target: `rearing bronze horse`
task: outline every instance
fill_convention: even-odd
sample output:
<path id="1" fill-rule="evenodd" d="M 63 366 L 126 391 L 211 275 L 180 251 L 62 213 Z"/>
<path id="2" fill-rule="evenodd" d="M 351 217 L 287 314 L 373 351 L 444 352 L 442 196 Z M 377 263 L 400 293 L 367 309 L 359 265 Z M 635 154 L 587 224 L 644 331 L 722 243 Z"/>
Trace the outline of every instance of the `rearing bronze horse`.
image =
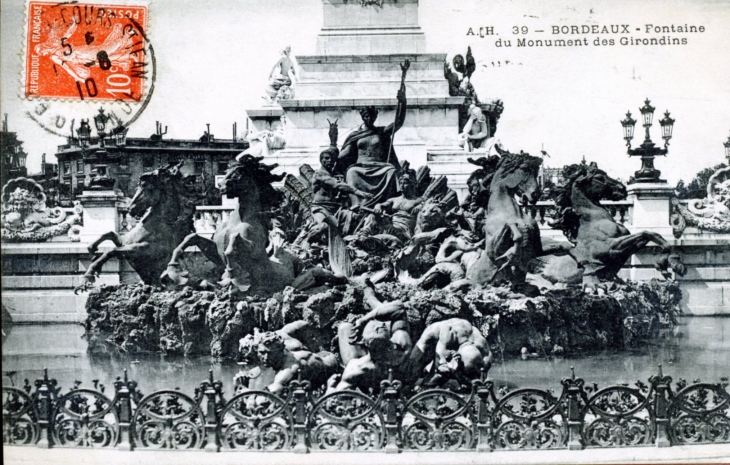
<path id="1" fill-rule="evenodd" d="M 632 234 L 628 229 L 614 220 L 613 215 L 600 204 L 601 199 L 614 200 L 626 199 L 626 187 L 619 181 L 610 177 L 594 163 L 570 165 L 564 169 L 565 185 L 556 202 L 558 213 L 557 219 L 550 226 L 562 230 L 565 235 L 576 246 L 569 252 L 583 270 L 583 283 L 594 285 L 599 282 L 613 280 L 628 259 L 651 242 L 657 244 L 665 254 L 655 266 L 666 278 L 670 267 L 680 276 L 684 275 L 686 268 L 677 254 L 671 253 L 671 245 L 658 233 L 647 231 Z"/>
<path id="2" fill-rule="evenodd" d="M 133 217 L 140 219 L 133 229 L 123 236 L 111 230 L 104 234 L 90 245 L 88 249 L 91 254 L 96 253 L 98 246 L 107 240 L 112 241 L 116 247 L 104 253 L 93 261 L 84 275 L 84 283 L 76 288 L 75 292 L 87 290 L 93 285 L 96 276 L 107 261 L 113 258 L 125 258 L 140 277 L 145 284 L 160 285 L 160 275 L 164 269 L 175 247 L 183 238 L 194 230 L 193 218 L 195 209 L 195 198 L 193 186 L 195 176 L 184 176 L 180 171 L 183 162 L 140 175 L 139 185 L 130 205 L 129 214 Z"/>
<path id="3" fill-rule="evenodd" d="M 516 199 L 518 195 L 524 203 L 537 201 L 540 195 L 537 174 L 543 159 L 523 153 L 515 154 L 503 152 L 489 187 L 489 196 L 485 226 L 485 249 L 479 259 L 467 271 L 467 278 L 480 284 L 490 283 L 495 284 L 505 281 L 509 282 L 514 290 L 520 292 L 530 291 L 537 292 L 525 283 L 529 264 L 535 258 L 545 254 L 556 252 L 543 250 L 537 223 L 529 214 L 524 214 Z"/>
<path id="4" fill-rule="evenodd" d="M 262 157 L 254 157 L 247 154 L 238 157 L 237 161 L 229 166 L 220 191 L 226 196 L 238 199 L 238 203 L 230 215 L 216 230 L 211 240 L 194 233 L 187 236 L 173 251 L 163 275 L 164 280 L 180 285 L 188 283 L 190 278 L 186 270 L 181 267 L 180 260 L 188 246 L 196 246 L 218 269 L 218 276 L 222 276 L 218 284 L 224 287 L 233 287 L 242 292 L 269 294 L 279 291 L 292 284 L 303 267 L 298 258 L 281 248 L 270 257 L 266 250 L 268 239 L 268 220 L 265 215 L 269 211 L 278 207 L 281 199 L 281 193 L 275 190 L 271 184 L 282 180 L 284 176 L 271 173 L 276 166 L 261 163 Z"/>

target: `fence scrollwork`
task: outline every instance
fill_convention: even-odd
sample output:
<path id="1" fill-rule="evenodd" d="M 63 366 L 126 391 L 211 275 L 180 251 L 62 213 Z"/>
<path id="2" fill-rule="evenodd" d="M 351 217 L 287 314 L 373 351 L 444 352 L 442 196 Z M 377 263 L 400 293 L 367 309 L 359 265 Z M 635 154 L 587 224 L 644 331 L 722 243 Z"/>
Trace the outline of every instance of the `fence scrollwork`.
<path id="1" fill-rule="evenodd" d="M 43 378 L 19 388 L 3 385 L 3 444 L 13 446 L 139 449 L 203 449 L 210 451 L 279 451 L 298 452 L 321 451 L 472 451 L 600 448 L 730 443 L 730 397 L 726 378 L 717 384 L 679 380 L 675 383 L 660 370 L 645 383 L 586 387 L 584 381 L 573 374 L 561 381 L 562 391 L 558 397 L 550 390 L 523 388 L 514 390 L 498 389 L 484 374 L 468 386 L 406 388 L 391 374 L 382 381 L 377 395 L 347 389 L 326 394 L 313 390 L 308 380 L 292 380 L 282 396 L 263 390 L 244 391 L 227 400 L 223 392 L 223 382 L 214 379 L 212 371 L 191 396 L 177 390 L 160 390 L 143 397 L 126 372 L 112 383 L 115 395 L 111 398 L 104 394 L 104 386 L 94 380 L 93 389 L 79 388 L 80 380 L 65 394 L 45 369 Z"/>
<path id="2" fill-rule="evenodd" d="M 354 391 L 339 391 L 324 396 L 314 404 L 308 423 L 309 438 L 310 448 L 317 450 L 347 450 L 362 451 L 383 449 L 386 437 L 385 421 L 382 414 L 378 409 L 381 398 L 373 399 L 362 393 Z"/>
<path id="3" fill-rule="evenodd" d="M 614 386 L 597 391 L 587 401 L 587 405 L 584 411 L 582 435 L 585 445 L 589 447 L 615 447 L 648 445 L 652 444 L 654 437 L 653 427 L 654 423 L 654 417 L 649 405 L 650 397 L 643 394 L 640 388 L 633 388 L 626 386 Z"/>
<path id="4" fill-rule="evenodd" d="M 55 445 L 67 447 L 100 447 L 115 446 L 119 434 L 119 419 L 113 402 L 103 394 L 97 391 L 89 389 L 75 389 L 58 399 L 52 418 L 53 440 Z"/>
<path id="5" fill-rule="evenodd" d="M 39 433 L 38 415 L 35 409 L 33 399 L 23 390 L 12 387 L 3 387 L 2 399 L 3 417 L 3 444 L 14 445 L 34 445 L 38 440 L 40 432 Z"/>
<path id="6" fill-rule="evenodd" d="M 472 449 L 476 433 L 475 429 L 476 425 L 472 400 L 472 396 L 465 397 L 455 392 L 442 389 L 428 389 L 413 396 L 406 405 L 407 412 L 402 423 L 403 433 L 406 448 L 422 451 L 431 450 L 457 450 Z"/>
<path id="7" fill-rule="evenodd" d="M 294 434 L 292 427 L 294 423 L 292 411 L 287 400 L 265 391 L 249 391 L 237 395 L 228 402 L 221 413 L 217 431 L 223 450 L 261 450 L 265 451 L 280 450 L 286 450 L 291 447 Z"/>
<path id="8" fill-rule="evenodd" d="M 670 419 L 669 428 L 669 434 L 673 444 L 685 444 L 718 443 L 730 441 L 730 419 L 727 414 L 730 407 L 730 396 L 725 389 L 726 385 L 705 383 L 699 382 L 685 387 L 675 394 L 669 408 Z"/>
<path id="9" fill-rule="evenodd" d="M 548 391 L 530 388 L 524 388 L 511 392 L 501 399 L 496 407 L 492 417 L 494 432 L 495 449 L 553 449 L 566 447 L 567 435 L 567 420 L 563 411 L 560 407 L 561 401 Z"/>
<path id="10" fill-rule="evenodd" d="M 137 408 L 132 421 L 132 430 L 134 434 L 136 449 L 199 449 L 205 438 L 205 418 L 201 407 L 202 395 L 196 400 L 180 392 L 173 390 L 164 390 L 153 393 L 141 400 Z"/>

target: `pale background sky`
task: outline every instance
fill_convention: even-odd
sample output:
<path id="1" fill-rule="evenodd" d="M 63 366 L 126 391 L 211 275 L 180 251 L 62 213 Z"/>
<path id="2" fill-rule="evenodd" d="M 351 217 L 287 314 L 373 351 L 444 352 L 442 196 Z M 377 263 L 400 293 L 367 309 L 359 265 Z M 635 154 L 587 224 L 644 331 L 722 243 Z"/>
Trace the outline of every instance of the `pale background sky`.
<path id="1" fill-rule="evenodd" d="M 681 178 L 688 180 L 700 169 L 725 161 L 723 145 L 730 131 L 730 0 L 614 0 L 610 1 L 480 0 L 421 0 L 419 21 L 425 34 L 429 53 L 463 52 L 470 44 L 479 65 L 473 81 L 480 96 L 501 98 L 506 106 L 498 127 L 498 135 L 507 149 L 538 154 L 542 146 L 551 156 L 546 165 L 557 166 L 579 161 L 584 154 L 589 161 L 595 160 L 611 174 L 626 179 L 640 166 L 640 160 L 627 157 L 619 121 L 629 109 L 636 119 L 644 98 L 649 97 L 656 108 L 653 141 L 660 142 L 658 120 L 667 108 L 677 120 L 668 158 L 657 160 L 656 166 L 672 184 Z M 245 109 L 259 105 L 264 83 L 282 45 L 290 44 L 295 55 L 313 54 L 322 19 L 321 0 L 224 0 L 188 1 L 156 0 L 151 3 L 149 37 L 155 49 L 158 66 L 157 86 L 149 106 L 130 130 L 129 136 L 147 137 L 154 132 L 156 119 L 169 126 L 168 138 L 198 138 L 209 122 L 216 137 L 230 138 L 232 122 L 238 121 L 240 135 L 245 125 Z M 569 48 L 516 48 L 512 25 L 550 31 L 552 25 L 630 24 L 634 36 L 647 37 L 634 29 L 648 23 L 659 25 L 704 25 L 705 34 L 669 34 L 674 37 L 688 37 L 688 46 L 628 46 Z M 2 0 L 1 112 L 9 114 L 9 126 L 24 141 L 30 170 L 37 171 L 42 153 L 52 154 L 63 139 L 46 133 L 24 115 L 27 108 L 18 96 L 25 3 L 21 0 Z M 512 40 L 513 48 L 495 48 L 494 39 L 466 35 L 468 27 L 494 26 L 500 37 Z M 548 34 L 530 34 L 527 38 L 556 38 Z M 642 140 L 642 129 L 638 125 L 635 143 Z"/>

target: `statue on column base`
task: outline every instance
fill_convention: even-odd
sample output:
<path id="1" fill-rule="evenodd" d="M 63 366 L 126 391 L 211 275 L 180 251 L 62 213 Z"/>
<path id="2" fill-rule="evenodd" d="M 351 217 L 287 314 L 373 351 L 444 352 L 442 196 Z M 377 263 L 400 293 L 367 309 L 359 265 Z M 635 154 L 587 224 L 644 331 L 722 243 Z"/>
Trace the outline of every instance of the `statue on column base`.
<path id="1" fill-rule="evenodd" d="M 296 70 L 294 62 L 290 56 L 291 50 L 291 46 L 286 46 L 281 50 L 279 59 L 273 67 L 268 78 L 268 84 L 265 91 L 264 99 L 270 102 L 292 98 L 293 94 L 292 84 L 296 81 Z"/>

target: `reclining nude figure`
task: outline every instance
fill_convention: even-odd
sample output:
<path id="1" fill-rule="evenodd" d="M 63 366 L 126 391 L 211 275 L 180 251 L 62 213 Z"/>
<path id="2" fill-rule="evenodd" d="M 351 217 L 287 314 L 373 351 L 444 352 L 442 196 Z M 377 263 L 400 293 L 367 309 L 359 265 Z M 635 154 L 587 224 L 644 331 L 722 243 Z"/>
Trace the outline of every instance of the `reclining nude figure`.
<path id="1" fill-rule="evenodd" d="M 287 325 L 275 332 L 267 332 L 251 334 L 240 340 L 240 349 L 245 360 L 242 364 L 259 368 L 258 373 L 253 370 L 237 375 L 235 383 L 239 392 L 249 389 L 260 390 L 266 390 L 277 395 L 283 395 L 291 381 L 299 378 L 311 382 L 313 389 L 324 385 L 331 376 L 340 371 L 340 367 L 337 358 L 334 354 L 325 351 L 314 353 L 308 350 L 302 342 L 293 335 L 302 330 L 307 323 L 303 321 L 297 321 Z"/>
<path id="2" fill-rule="evenodd" d="M 366 392 L 370 389 L 377 391 L 382 380 L 387 378 L 389 369 L 393 369 L 394 377 L 398 379 L 405 373 L 402 369 L 412 347 L 405 307 L 401 301 L 382 303 L 376 296 L 370 282 L 364 290 L 363 302 L 373 310 L 353 323 L 342 323 L 338 329 L 340 356 L 345 367 L 341 377 L 334 377 L 330 381 L 327 393 L 356 388 Z"/>
<path id="3" fill-rule="evenodd" d="M 467 321 L 458 317 L 430 324 L 416 343 L 411 353 L 408 363 L 409 379 L 414 380 L 423 377 L 426 384 L 439 384 L 447 378 L 452 377 L 460 381 L 466 381 L 478 378 L 483 370 L 488 372 L 492 362 L 492 354 L 486 339 L 479 330 Z M 430 366 L 428 374 L 423 372 Z"/>

